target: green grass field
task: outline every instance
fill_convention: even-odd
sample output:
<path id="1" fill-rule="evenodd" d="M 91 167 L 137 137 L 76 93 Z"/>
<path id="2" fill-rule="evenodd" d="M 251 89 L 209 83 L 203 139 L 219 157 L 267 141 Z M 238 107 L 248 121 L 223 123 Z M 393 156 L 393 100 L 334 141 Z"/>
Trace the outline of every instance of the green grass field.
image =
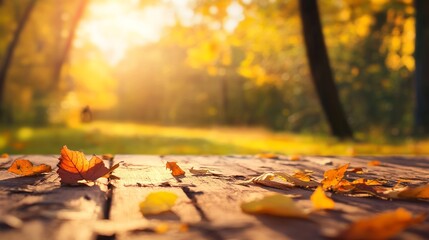
<path id="1" fill-rule="evenodd" d="M 429 141 L 404 140 L 394 144 L 381 140 L 374 140 L 370 142 L 341 142 L 329 137 L 298 135 L 287 133 L 274 133 L 263 129 L 249 128 L 194 128 L 161 126 L 132 123 L 104 122 L 100 121 L 73 127 L 55 127 L 33 128 L 25 127 L 1 128 L 0 137 L 0 152 L 12 154 L 58 154 L 61 147 L 66 144 L 70 149 L 83 151 L 87 154 L 101 154 L 105 153 L 120 154 L 254 154 L 266 152 L 285 154 L 320 155 L 418 155 L 429 154 Z"/>

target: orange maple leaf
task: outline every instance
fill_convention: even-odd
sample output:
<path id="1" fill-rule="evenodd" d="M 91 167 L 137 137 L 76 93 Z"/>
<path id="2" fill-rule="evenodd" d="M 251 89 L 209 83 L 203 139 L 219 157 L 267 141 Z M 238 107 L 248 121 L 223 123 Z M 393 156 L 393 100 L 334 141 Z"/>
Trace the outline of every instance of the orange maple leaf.
<path id="1" fill-rule="evenodd" d="M 408 211 L 402 208 L 399 208 L 394 211 L 389 211 L 381 213 L 366 219 L 359 220 L 353 223 L 344 231 L 336 238 L 341 239 L 389 239 L 393 237 L 408 227 L 414 225 L 423 221 L 427 217 L 423 214 L 414 216 Z"/>
<path id="2" fill-rule="evenodd" d="M 51 166 L 44 164 L 37 165 L 33 165 L 33 163 L 28 160 L 24 159 L 16 159 L 9 168 L 8 171 L 19 175 L 26 176 L 30 176 L 39 174 L 52 171 Z"/>
<path id="3" fill-rule="evenodd" d="M 368 162 L 367 165 L 370 166 L 380 166 L 381 164 L 381 162 L 377 160 L 375 160 Z"/>
<path id="4" fill-rule="evenodd" d="M 334 188 L 340 183 L 344 176 L 344 174 L 349 166 L 349 163 L 335 169 L 327 170 L 324 174 L 324 178 L 321 183 L 322 183 L 322 186 L 323 190 L 328 190 L 332 188 Z"/>
<path id="5" fill-rule="evenodd" d="M 72 184 L 78 183 L 79 180 L 94 181 L 101 177 L 108 177 L 111 172 L 118 167 L 118 164 L 109 169 L 104 164 L 102 160 L 96 156 L 94 156 L 88 161 L 85 156 L 83 152 L 69 150 L 67 146 L 63 146 L 59 160 L 57 173 L 58 173 L 61 179 L 61 183 Z"/>
<path id="6" fill-rule="evenodd" d="M 173 176 L 177 176 L 184 175 L 185 173 L 177 164 L 176 162 L 167 162 L 166 165 L 166 169 L 170 169 Z"/>

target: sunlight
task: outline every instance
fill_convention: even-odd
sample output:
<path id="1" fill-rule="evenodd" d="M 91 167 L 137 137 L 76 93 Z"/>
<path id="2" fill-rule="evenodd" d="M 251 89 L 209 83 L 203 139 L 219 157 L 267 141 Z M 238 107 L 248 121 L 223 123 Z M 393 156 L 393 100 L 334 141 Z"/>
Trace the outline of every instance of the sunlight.
<path id="1" fill-rule="evenodd" d="M 148 6 L 144 8 L 138 6 L 139 2 L 131 0 L 125 1 L 94 1 L 88 6 L 87 15 L 82 21 L 77 33 L 77 39 L 75 47 L 81 47 L 82 43 L 88 41 L 98 47 L 111 65 L 117 64 L 124 56 L 129 48 L 135 46 L 139 46 L 158 41 L 161 36 L 163 27 L 170 24 L 174 23 L 174 16 L 169 9 L 162 5 L 158 5 Z"/>

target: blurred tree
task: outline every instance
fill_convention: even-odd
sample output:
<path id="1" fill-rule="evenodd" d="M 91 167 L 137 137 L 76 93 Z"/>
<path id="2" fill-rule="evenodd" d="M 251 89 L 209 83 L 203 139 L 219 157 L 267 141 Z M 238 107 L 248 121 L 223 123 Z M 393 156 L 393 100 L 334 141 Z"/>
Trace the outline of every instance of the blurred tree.
<path id="1" fill-rule="evenodd" d="M 63 65 L 67 59 L 69 53 L 74 39 L 76 30 L 78 27 L 80 20 L 82 17 L 85 11 L 85 9 L 88 4 L 89 0 L 81 0 L 71 20 L 71 24 L 65 44 L 63 48 L 58 57 L 54 63 L 53 72 L 53 76 L 51 85 L 49 89 L 54 91 L 60 81 L 61 70 Z"/>
<path id="2" fill-rule="evenodd" d="M 416 25 L 415 52 L 415 92 L 416 96 L 415 101 L 415 132 L 417 136 L 425 136 L 429 135 L 429 45 L 428 47 L 429 39 L 429 1 L 425 0 L 414 0 L 415 7 Z"/>
<path id="3" fill-rule="evenodd" d="M 4 55 L 3 63 L 0 69 L 0 116 L 4 117 L 5 116 L 3 99 L 4 101 L 4 90 L 5 82 L 10 65 L 11 64 L 14 52 L 20 39 L 21 34 L 27 23 L 30 15 L 34 7 L 36 0 L 31 0 L 26 7 L 21 18 L 18 23 L 17 27 L 13 35 L 13 37 L 6 50 L 5 57 Z"/>
<path id="4" fill-rule="evenodd" d="M 330 66 L 321 25 L 317 3 L 317 0 L 308 0 L 304 1 L 299 1 L 300 11 L 302 22 L 305 45 L 306 45 L 307 55 L 313 82 L 319 97 L 321 105 L 329 124 L 332 134 L 337 137 L 342 139 L 347 138 L 353 138 L 353 134 L 340 103 L 336 86 L 334 82 Z"/>

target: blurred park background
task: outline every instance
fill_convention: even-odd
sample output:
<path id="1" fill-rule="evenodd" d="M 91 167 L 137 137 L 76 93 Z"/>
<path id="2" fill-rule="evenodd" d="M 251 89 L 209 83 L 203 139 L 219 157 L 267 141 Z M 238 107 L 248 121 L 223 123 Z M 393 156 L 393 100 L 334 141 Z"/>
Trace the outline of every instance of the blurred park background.
<path id="1" fill-rule="evenodd" d="M 89 153 L 208 154 L 254 154 L 264 152 L 291 154 L 429 154 L 428 122 L 415 120 L 420 114 L 415 110 L 425 103 L 425 91 L 419 93 L 415 71 L 419 61 L 414 54 L 416 49 L 416 8 L 412 0 L 317 0 L 324 37 L 336 90 L 327 93 L 331 96 L 338 95 L 347 122 L 353 134 L 335 138 L 313 82 L 302 26 L 302 19 L 306 13 L 298 0 L 0 0 L 0 51 L 1 61 L 0 88 L 1 119 L 0 128 L 0 152 L 20 154 L 31 153 L 58 153 L 63 144 Z"/>

